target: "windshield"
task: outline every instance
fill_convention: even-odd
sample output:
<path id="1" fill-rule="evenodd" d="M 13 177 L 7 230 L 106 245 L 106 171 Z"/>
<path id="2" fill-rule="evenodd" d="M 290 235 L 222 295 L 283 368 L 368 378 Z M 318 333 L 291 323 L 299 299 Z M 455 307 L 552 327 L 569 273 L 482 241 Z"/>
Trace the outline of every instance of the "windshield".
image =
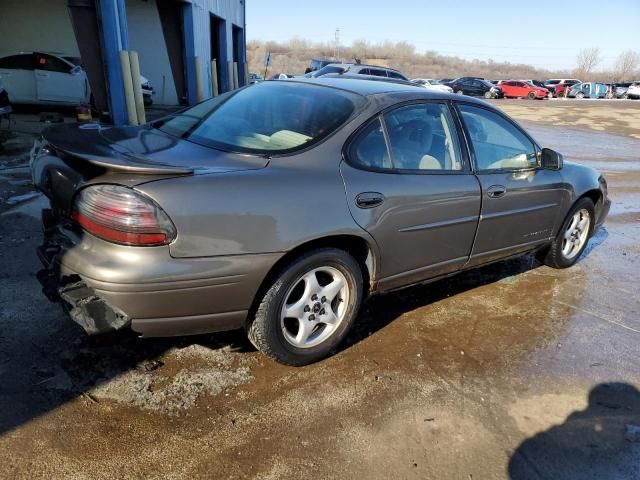
<path id="1" fill-rule="evenodd" d="M 210 99 L 180 113 L 156 121 L 151 125 L 168 134 L 222 150 L 264 154 L 289 152 L 314 144 L 330 134 L 347 121 L 358 107 L 365 103 L 365 98 L 358 95 L 327 87 L 290 82 L 270 81 L 257 84 Z"/>

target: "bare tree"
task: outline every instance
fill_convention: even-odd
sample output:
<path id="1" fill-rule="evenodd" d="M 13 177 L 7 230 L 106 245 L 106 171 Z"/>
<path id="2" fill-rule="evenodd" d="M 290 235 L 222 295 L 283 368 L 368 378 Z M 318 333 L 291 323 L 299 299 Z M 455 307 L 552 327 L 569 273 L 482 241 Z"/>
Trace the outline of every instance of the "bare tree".
<path id="1" fill-rule="evenodd" d="M 600 52 L 599 48 L 595 47 L 591 47 L 580 50 L 576 58 L 577 66 L 576 72 L 578 76 L 588 76 L 595 68 L 601 61 Z"/>
<path id="2" fill-rule="evenodd" d="M 631 77 L 640 65 L 640 54 L 635 51 L 629 50 L 624 52 L 623 52 L 617 57 L 614 68 L 615 77 L 617 81 L 634 80 Z"/>

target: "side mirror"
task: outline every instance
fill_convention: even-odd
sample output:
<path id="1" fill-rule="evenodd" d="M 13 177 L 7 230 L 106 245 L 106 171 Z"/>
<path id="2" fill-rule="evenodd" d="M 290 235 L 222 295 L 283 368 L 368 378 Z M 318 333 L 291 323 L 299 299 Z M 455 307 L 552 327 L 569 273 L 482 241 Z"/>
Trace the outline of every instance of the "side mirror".
<path id="1" fill-rule="evenodd" d="M 563 155 L 549 148 L 543 148 L 541 154 L 541 167 L 545 169 L 552 170 L 558 170 L 562 169 L 563 165 Z"/>

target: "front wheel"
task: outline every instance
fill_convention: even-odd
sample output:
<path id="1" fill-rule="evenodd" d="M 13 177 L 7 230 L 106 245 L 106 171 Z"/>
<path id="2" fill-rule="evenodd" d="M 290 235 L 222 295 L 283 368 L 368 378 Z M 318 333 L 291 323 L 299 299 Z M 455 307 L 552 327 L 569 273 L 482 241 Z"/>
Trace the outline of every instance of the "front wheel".
<path id="1" fill-rule="evenodd" d="M 564 222 L 559 232 L 549 248 L 544 252 L 541 259 L 545 264 L 554 268 L 566 268 L 572 266 L 578 259 L 584 250 L 593 231 L 595 219 L 594 216 L 594 205 L 592 200 L 588 198 L 581 198 L 573 207 Z"/>
<path id="2" fill-rule="evenodd" d="M 490 99 L 494 96 L 493 95 L 490 91 L 488 91 L 484 93 L 484 98 L 489 99 Z"/>
<path id="3" fill-rule="evenodd" d="M 264 354 L 281 363 L 294 366 L 300 366 L 315 362 L 331 353 L 345 337 L 355 320 L 363 293 L 363 280 L 359 264 L 345 251 L 332 248 L 325 248 L 312 251 L 300 256 L 284 267 L 264 295 L 248 328 L 248 336 L 253 345 Z"/>
<path id="4" fill-rule="evenodd" d="M 534 92 L 529 92 L 528 94 L 528 98 L 533 100 L 534 99 L 536 98 L 536 93 Z"/>
<path id="5" fill-rule="evenodd" d="M 579 99 L 583 99 L 585 96 L 585 94 L 581 92 L 578 92 L 575 97 L 575 98 Z"/>

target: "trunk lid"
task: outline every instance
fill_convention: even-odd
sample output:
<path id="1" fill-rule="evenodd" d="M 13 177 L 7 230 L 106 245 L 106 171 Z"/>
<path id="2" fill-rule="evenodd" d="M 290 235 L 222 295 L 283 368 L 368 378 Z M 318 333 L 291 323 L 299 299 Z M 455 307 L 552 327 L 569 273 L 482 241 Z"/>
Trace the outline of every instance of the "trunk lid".
<path id="1" fill-rule="evenodd" d="M 170 136 L 149 126 L 133 127 L 101 127 L 95 124 L 68 124 L 48 128 L 35 143 L 31 153 L 31 168 L 34 185 L 51 199 L 53 206 L 69 212 L 74 193 L 85 185 L 97 183 L 116 183 L 132 187 L 144 183 L 180 176 L 221 173 L 264 168 L 269 163 L 266 158 L 223 152 Z"/>

